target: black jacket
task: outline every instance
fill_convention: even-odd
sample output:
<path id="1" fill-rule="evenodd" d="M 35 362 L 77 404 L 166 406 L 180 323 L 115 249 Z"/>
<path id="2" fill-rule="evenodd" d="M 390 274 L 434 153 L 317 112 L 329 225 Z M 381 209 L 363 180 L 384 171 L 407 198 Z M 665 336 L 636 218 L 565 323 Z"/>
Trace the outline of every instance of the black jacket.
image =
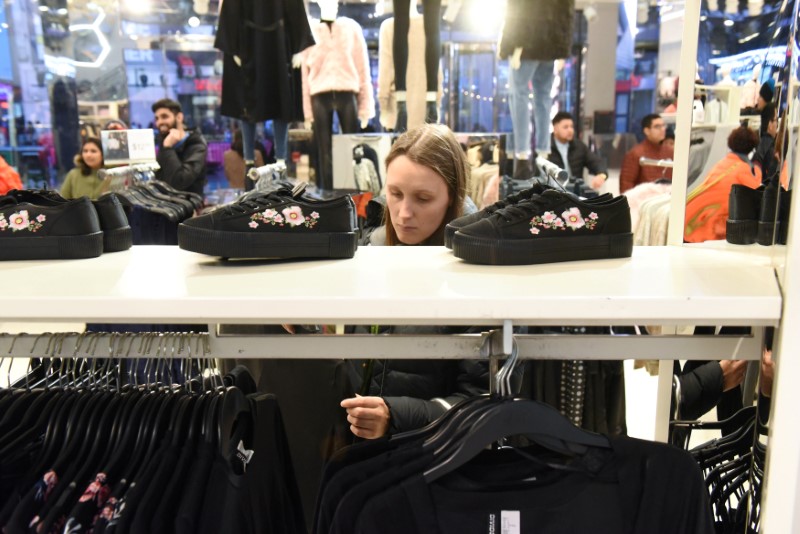
<path id="1" fill-rule="evenodd" d="M 163 146 L 163 139 L 159 141 L 159 150 L 156 158 L 160 168 L 156 173 L 156 179 L 163 181 L 177 189 L 192 192 L 203 195 L 203 189 L 206 182 L 206 169 L 207 143 L 198 129 L 191 129 L 187 139 L 179 146 L 167 148 Z"/>
<path id="2" fill-rule="evenodd" d="M 403 432 L 423 427 L 443 414 L 446 410 L 467 397 L 489 393 L 488 362 L 484 360 L 400 360 L 374 360 L 368 395 L 383 397 L 391 412 L 390 433 Z M 381 333 L 428 333 L 432 334 L 453 333 L 467 330 L 447 327 L 394 326 L 381 329 Z M 350 380 L 356 392 L 365 391 L 362 387 L 366 360 L 349 360 Z M 356 332 L 364 332 L 367 327 L 356 327 Z M 517 379 L 523 370 L 518 366 Z"/>
<path id="3" fill-rule="evenodd" d="M 505 59 L 512 55 L 516 48 L 522 48 L 522 59 L 533 60 L 554 60 L 569 57 L 573 35 L 574 0 L 508 0 L 504 27 L 499 46 L 499 57 Z"/>
<path id="4" fill-rule="evenodd" d="M 292 68 L 292 56 L 315 44 L 302 0 L 275 0 L 254 2 L 250 0 L 225 0 L 222 4 L 214 46 L 224 53 L 221 113 L 226 116 L 254 122 L 272 119 L 303 120 L 302 101 L 302 82 L 300 69 Z M 241 60 L 241 65 L 234 60 L 235 55 Z"/>
<path id="5" fill-rule="evenodd" d="M 607 173 L 607 169 L 598 155 L 594 153 L 580 140 L 576 137 L 569 143 L 568 152 L 568 167 L 566 166 L 556 145 L 554 137 L 551 134 L 551 150 L 548 156 L 548 160 L 561 168 L 569 171 L 571 176 L 576 177 L 582 177 L 584 166 L 588 169 L 591 174 L 595 175 L 599 173 Z"/>

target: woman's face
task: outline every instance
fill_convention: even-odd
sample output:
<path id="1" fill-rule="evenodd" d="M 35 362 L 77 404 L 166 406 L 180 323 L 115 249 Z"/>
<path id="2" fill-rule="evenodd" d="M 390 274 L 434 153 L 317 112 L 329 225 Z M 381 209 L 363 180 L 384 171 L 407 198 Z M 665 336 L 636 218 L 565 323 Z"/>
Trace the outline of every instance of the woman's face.
<path id="1" fill-rule="evenodd" d="M 448 188 L 444 179 L 430 168 L 415 163 L 405 156 L 399 156 L 390 163 L 387 169 L 387 179 L 386 183 L 387 203 L 393 227 L 400 241 L 408 245 L 420 244 L 433 235 L 442 223 L 450 203 Z"/>
<path id="2" fill-rule="evenodd" d="M 81 156 L 86 165 L 92 169 L 98 169 L 102 166 L 103 160 L 102 149 L 93 143 L 87 143 L 83 145 Z"/>

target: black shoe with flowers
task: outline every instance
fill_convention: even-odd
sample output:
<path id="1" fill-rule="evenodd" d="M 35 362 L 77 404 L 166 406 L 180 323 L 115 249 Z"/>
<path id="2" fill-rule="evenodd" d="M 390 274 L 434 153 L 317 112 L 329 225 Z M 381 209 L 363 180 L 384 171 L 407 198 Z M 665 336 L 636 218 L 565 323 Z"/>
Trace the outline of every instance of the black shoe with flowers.
<path id="1" fill-rule="evenodd" d="M 178 242 L 181 249 L 224 258 L 351 258 L 357 249 L 355 207 L 351 197 L 345 196 L 330 200 L 314 200 L 303 195 L 304 188 L 302 184 L 293 190 L 286 188 L 269 193 L 255 192 L 248 193 L 232 204 L 222 206 L 209 213 L 183 221 L 178 230 Z"/>
<path id="2" fill-rule="evenodd" d="M 69 201 L 49 203 L 18 199 L 10 195 L 0 197 L 0 260 L 76 259 L 97 257 L 103 253 L 103 235 L 96 211 L 89 199 L 85 197 Z"/>
<path id="3" fill-rule="evenodd" d="M 582 201 L 573 196 L 554 190 L 548 190 L 539 195 L 497 211 L 490 216 L 458 230 L 453 239 L 453 254 L 470 263 L 498 265 L 532 264 L 594 259 L 631 257 L 633 238 L 631 231 L 630 211 L 626 197 L 622 196 L 600 203 Z"/>

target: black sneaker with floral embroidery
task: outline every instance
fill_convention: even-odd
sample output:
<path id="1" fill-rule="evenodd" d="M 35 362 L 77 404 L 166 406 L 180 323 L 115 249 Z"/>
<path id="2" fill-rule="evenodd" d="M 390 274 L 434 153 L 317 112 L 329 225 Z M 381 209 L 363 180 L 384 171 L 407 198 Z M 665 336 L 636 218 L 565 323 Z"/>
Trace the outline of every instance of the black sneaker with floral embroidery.
<path id="1" fill-rule="evenodd" d="M 97 257 L 103 253 L 103 234 L 97 214 L 91 202 L 87 197 L 55 203 L 39 202 L 34 198 L 22 200 L 8 194 L 0 197 L 0 260 L 76 259 Z"/>
<path id="2" fill-rule="evenodd" d="M 491 216 L 459 229 L 453 237 L 453 255 L 471 263 L 503 265 L 536 264 L 580 260 L 631 257 L 633 238 L 631 231 L 630 211 L 626 197 L 622 196 L 600 203 L 582 201 L 573 196 L 554 190 L 547 190 L 541 194 L 495 212 Z"/>
<path id="3" fill-rule="evenodd" d="M 345 196 L 329 200 L 315 200 L 302 195 L 305 188 L 302 184 L 294 189 L 284 188 L 270 193 L 254 192 L 248 193 L 232 204 L 221 206 L 212 212 L 186 220 L 178 227 L 178 242 L 181 249 L 224 258 L 351 258 L 357 249 L 355 207 L 351 197 Z"/>

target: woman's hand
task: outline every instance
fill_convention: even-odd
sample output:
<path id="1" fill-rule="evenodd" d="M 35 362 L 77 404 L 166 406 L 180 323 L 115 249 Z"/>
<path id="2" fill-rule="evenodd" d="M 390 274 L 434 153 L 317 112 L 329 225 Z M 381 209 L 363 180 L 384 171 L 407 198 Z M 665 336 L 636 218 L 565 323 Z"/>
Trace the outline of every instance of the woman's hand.
<path id="1" fill-rule="evenodd" d="M 367 439 L 374 439 L 379 438 L 388 433 L 390 417 L 390 412 L 388 407 L 382 397 L 364 397 L 356 394 L 356 397 L 343 400 L 340 405 L 347 410 L 347 419 L 350 424 L 350 429 L 356 436 Z"/>

